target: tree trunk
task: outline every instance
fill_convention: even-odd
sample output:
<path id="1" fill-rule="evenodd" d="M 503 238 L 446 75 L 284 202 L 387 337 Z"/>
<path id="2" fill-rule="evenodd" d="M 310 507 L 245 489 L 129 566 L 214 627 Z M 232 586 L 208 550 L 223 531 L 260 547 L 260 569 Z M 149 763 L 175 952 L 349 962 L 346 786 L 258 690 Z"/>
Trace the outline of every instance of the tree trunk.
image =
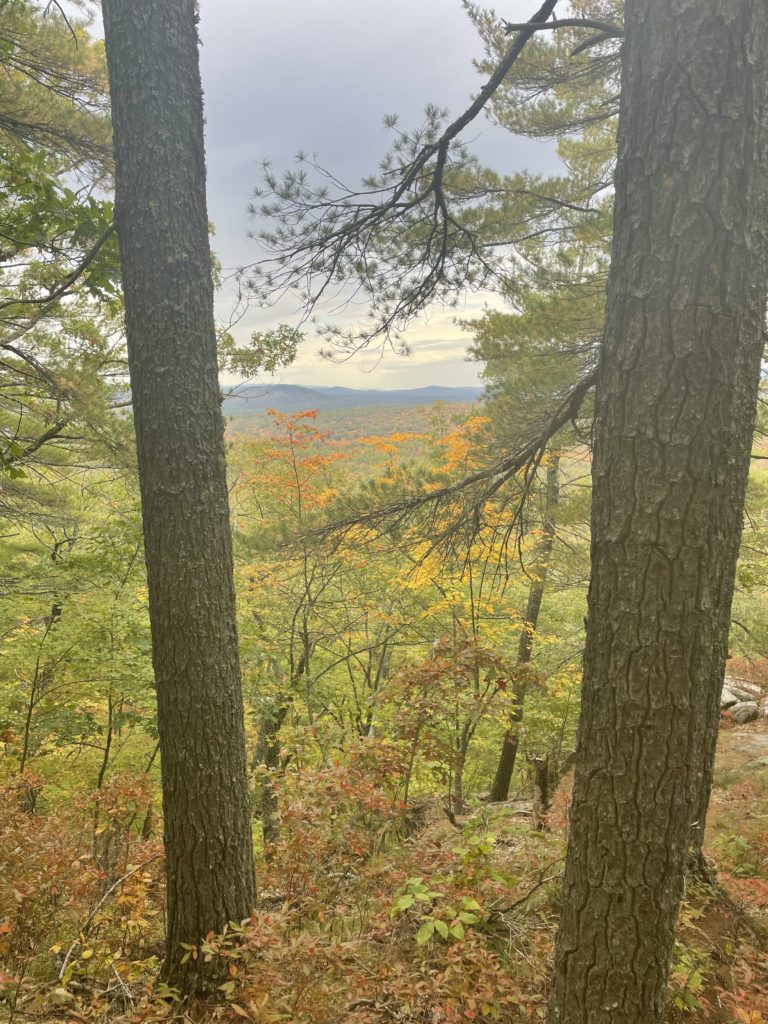
<path id="1" fill-rule="evenodd" d="M 546 755 L 530 758 L 532 793 L 532 826 L 535 831 L 542 831 L 547 829 L 547 815 L 550 807 L 549 760 Z"/>
<path id="2" fill-rule="evenodd" d="M 265 856 L 271 856 L 270 848 L 280 840 L 280 822 L 278 797 L 275 788 L 275 782 L 282 765 L 280 731 L 290 708 L 290 702 L 283 696 L 276 706 L 269 709 L 263 714 L 259 728 L 259 737 L 253 760 L 254 766 L 258 773 L 258 787 L 259 791 L 258 804 L 261 820 Z"/>
<path id="3" fill-rule="evenodd" d="M 459 815 L 464 813 L 464 775 L 466 764 L 466 758 L 469 739 L 467 736 L 460 736 L 457 746 L 454 768 L 454 774 L 452 788 L 452 795 L 449 790 L 448 799 L 448 805 L 452 812 Z"/>
<path id="4" fill-rule="evenodd" d="M 538 554 L 537 578 L 532 582 L 529 591 L 525 617 L 519 642 L 517 665 L 529 664 L 532 659 L 533 640 L 535 635 L 546 583 L 549 561 L 555 540 L 555 512 L 559 499 L 559 456 L 552 454 L 547 468 L 546 503 L 541 542 Z M 490 795 L 490 802 L 507 801 L 519 747 L 520 727 L 523 718 L 526 689 L 525 684 L 519 684 L 516 705 L 512 716 L 513 726 L 505 734 Z"/>
<path id="5" fill-rule="evenodd" d="M 209 931 L 220 932 L 229 920 L 239 921 L 251 913 L 255 891 L 224 453 L 213 312 L 213 292 L 206 206 L 202 103 L 194 0 L 104 0 L 103 9 L 112 104 L 116 174 L 116 216 L 122 264 L 133 409 L 136 430 L 160 737 L 167 877 L 167 947 L 163 978 L 187 995 L 214 992 L 219 965 L 192 959 L 183 966 L 181 942 L 195 944 Z"/>
<path id="6" fill-rule="evenodd" d="M 692 824 L 708 794 L 764 337 L 766 274 L 768 6 L 761 0 L 627 0 L 612 264 L 608 287 L 605 334 L 597 389 L 593 462 L 592 561 L 581 715 L 570 836 L 549 1020 L 553 1024 L 650 1024 L 660 1021 Z"/>

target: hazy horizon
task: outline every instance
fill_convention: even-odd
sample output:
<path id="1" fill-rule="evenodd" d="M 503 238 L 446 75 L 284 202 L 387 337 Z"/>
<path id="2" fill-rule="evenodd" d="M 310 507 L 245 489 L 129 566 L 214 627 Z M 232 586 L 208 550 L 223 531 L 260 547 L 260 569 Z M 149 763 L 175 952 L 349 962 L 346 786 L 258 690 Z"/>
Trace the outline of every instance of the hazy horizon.
<path id="1" fill-rule="evenodd" d="M 242 390 L 248 388 L 275 389 L 283 387 L 300 388 L 311 390 L 341 390 L 373 392 L 400 392 L 421 391 L 435 389 L 455 391 L 464 390 L 471 390 L 484 391 L 484 384 L 476 384 L 448 385 L 440 383 L 432 383 L 420 385 L 408 386 L 399 385 L 388 387 L 381 385 L 374 387 L 361 387 L 339 384 L 305 384 L 294 382 L 272 380 L 268 381 L 250 380 L 244 382 L 223 385 L 224 388 L 233 390 L 237 389 Z"/>

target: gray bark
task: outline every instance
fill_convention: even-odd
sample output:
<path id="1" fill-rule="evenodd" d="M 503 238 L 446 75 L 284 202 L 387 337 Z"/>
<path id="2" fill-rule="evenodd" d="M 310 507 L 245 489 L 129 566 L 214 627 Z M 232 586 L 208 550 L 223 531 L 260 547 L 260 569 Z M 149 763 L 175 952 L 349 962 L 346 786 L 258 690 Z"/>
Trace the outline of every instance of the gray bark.
<path id="1" fill-rule="evenodd" d="M 612 264 L 608 288 L 605 335 L 597 388 L 593 465 L 592 562 L 582 703 L 569 845 L 549 1019 L 552 1024 L 650 1024 L 660 1021 L 693 819 L 703 820 L 709 791 L 765 327 L 766 253 L 768 6 L 761 0 L 627 0 Z"/>
<path id="2" fill-rule="evenodd" d="M 197 944 L 208 931 L 221 932 L 227 921 L 247 918 L 253 906 L 255 890 L 232 570 L 232 559 L 213 312 L 213 292 L 206 206 L 202 103 L 194 0 L 104 0 L 103 8 L 113 116 L 116 175 L 116 216 L 123 273 L 129 360 L 140 479 L 160 739 L 167 877 L 167 944 L 164 978 L 187 994 L 207 994 L 215 990 L 217 966 L 196 959 L 182 966 L 182 943 Z"/>

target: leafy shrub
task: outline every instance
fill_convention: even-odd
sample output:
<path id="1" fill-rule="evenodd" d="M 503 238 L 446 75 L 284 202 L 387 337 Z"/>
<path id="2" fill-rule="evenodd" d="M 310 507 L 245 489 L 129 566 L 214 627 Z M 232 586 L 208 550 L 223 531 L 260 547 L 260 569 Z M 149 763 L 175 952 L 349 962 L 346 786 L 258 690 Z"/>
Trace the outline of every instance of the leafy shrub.
<path id="1" fill-rule="evenodd" d="M 47 1005 L 68 1006 L 75 1002 L 75 993 L 93 993 L 118 980 L 123 987 L 155 968 L 162 894 L 159 876 L 161 852 L 158 842 L 123 842 L 122 876 L 115 877 L 105 872 L 98 856 L 98 831 L 103 825 L 117 835 L 131 804 L 140 805 L 145 784 L 123 779 L 99 794 L 102 805 L 99 817 L 95 819 L 93 800 L 40 815 L 32 813 L 25 798 L 28 787 L 40 787 L 40 780 L 29 778 L 0 786 L 0 996 L 14 1010 L 22 1004 L 27 1011 L 44 1009 Z"/>

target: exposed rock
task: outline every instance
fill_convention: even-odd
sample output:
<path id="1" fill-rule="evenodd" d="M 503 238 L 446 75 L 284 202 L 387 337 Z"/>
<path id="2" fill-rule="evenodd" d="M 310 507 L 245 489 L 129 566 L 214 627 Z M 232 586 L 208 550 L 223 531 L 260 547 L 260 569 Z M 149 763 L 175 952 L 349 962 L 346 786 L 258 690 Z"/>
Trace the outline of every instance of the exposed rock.
<path id="1" fill-rule="evenodd" d="M 757 719 L 759 715 L 759 709 L 757 703 L 753 701 L 741 701 L 728 709 L 733 719 L 740 725 L 746 724 Z"/>
<path id="2" fill-rule="evenodd" d="M 516 816 L 531 816 L 533 809 L 533 802 L 529 800 L 518 799 L 514 799 L 506 802 L 503 806 Z"/>
<path id="3" fill-rule="evenodd" d="M 746 701 L 754 701 L 759 699 L 762 695 L 762 687 L 755 683 L 739 678 L 726 675 L 724 684 L 727 689 L 741 700 Z"/>
<path id="4" fill-rule="evenodd" d="M 755 702 L 758 700 L 761 695 L 761 690 L 754 693 L 741 686 L 736 687 L 729 687 L 731 693 L 733 693 L 740 701 Z"/>
<path id="5" fill-rule="evenodd" d="M 750 756 L 750 758 L 764 757 L 768 757 L 768 734 L 760 732 L 740 732 L 733 730 L 728 735 L 728 739 L 731 749 Z"/>
<path id="6" fill-rule="evenodd" d="M 722 709 L 727 709 L 732 707 L 738 703 L 740 698 L 735 695 L 728 687 L 723 687 L 720 705 Z"/>

